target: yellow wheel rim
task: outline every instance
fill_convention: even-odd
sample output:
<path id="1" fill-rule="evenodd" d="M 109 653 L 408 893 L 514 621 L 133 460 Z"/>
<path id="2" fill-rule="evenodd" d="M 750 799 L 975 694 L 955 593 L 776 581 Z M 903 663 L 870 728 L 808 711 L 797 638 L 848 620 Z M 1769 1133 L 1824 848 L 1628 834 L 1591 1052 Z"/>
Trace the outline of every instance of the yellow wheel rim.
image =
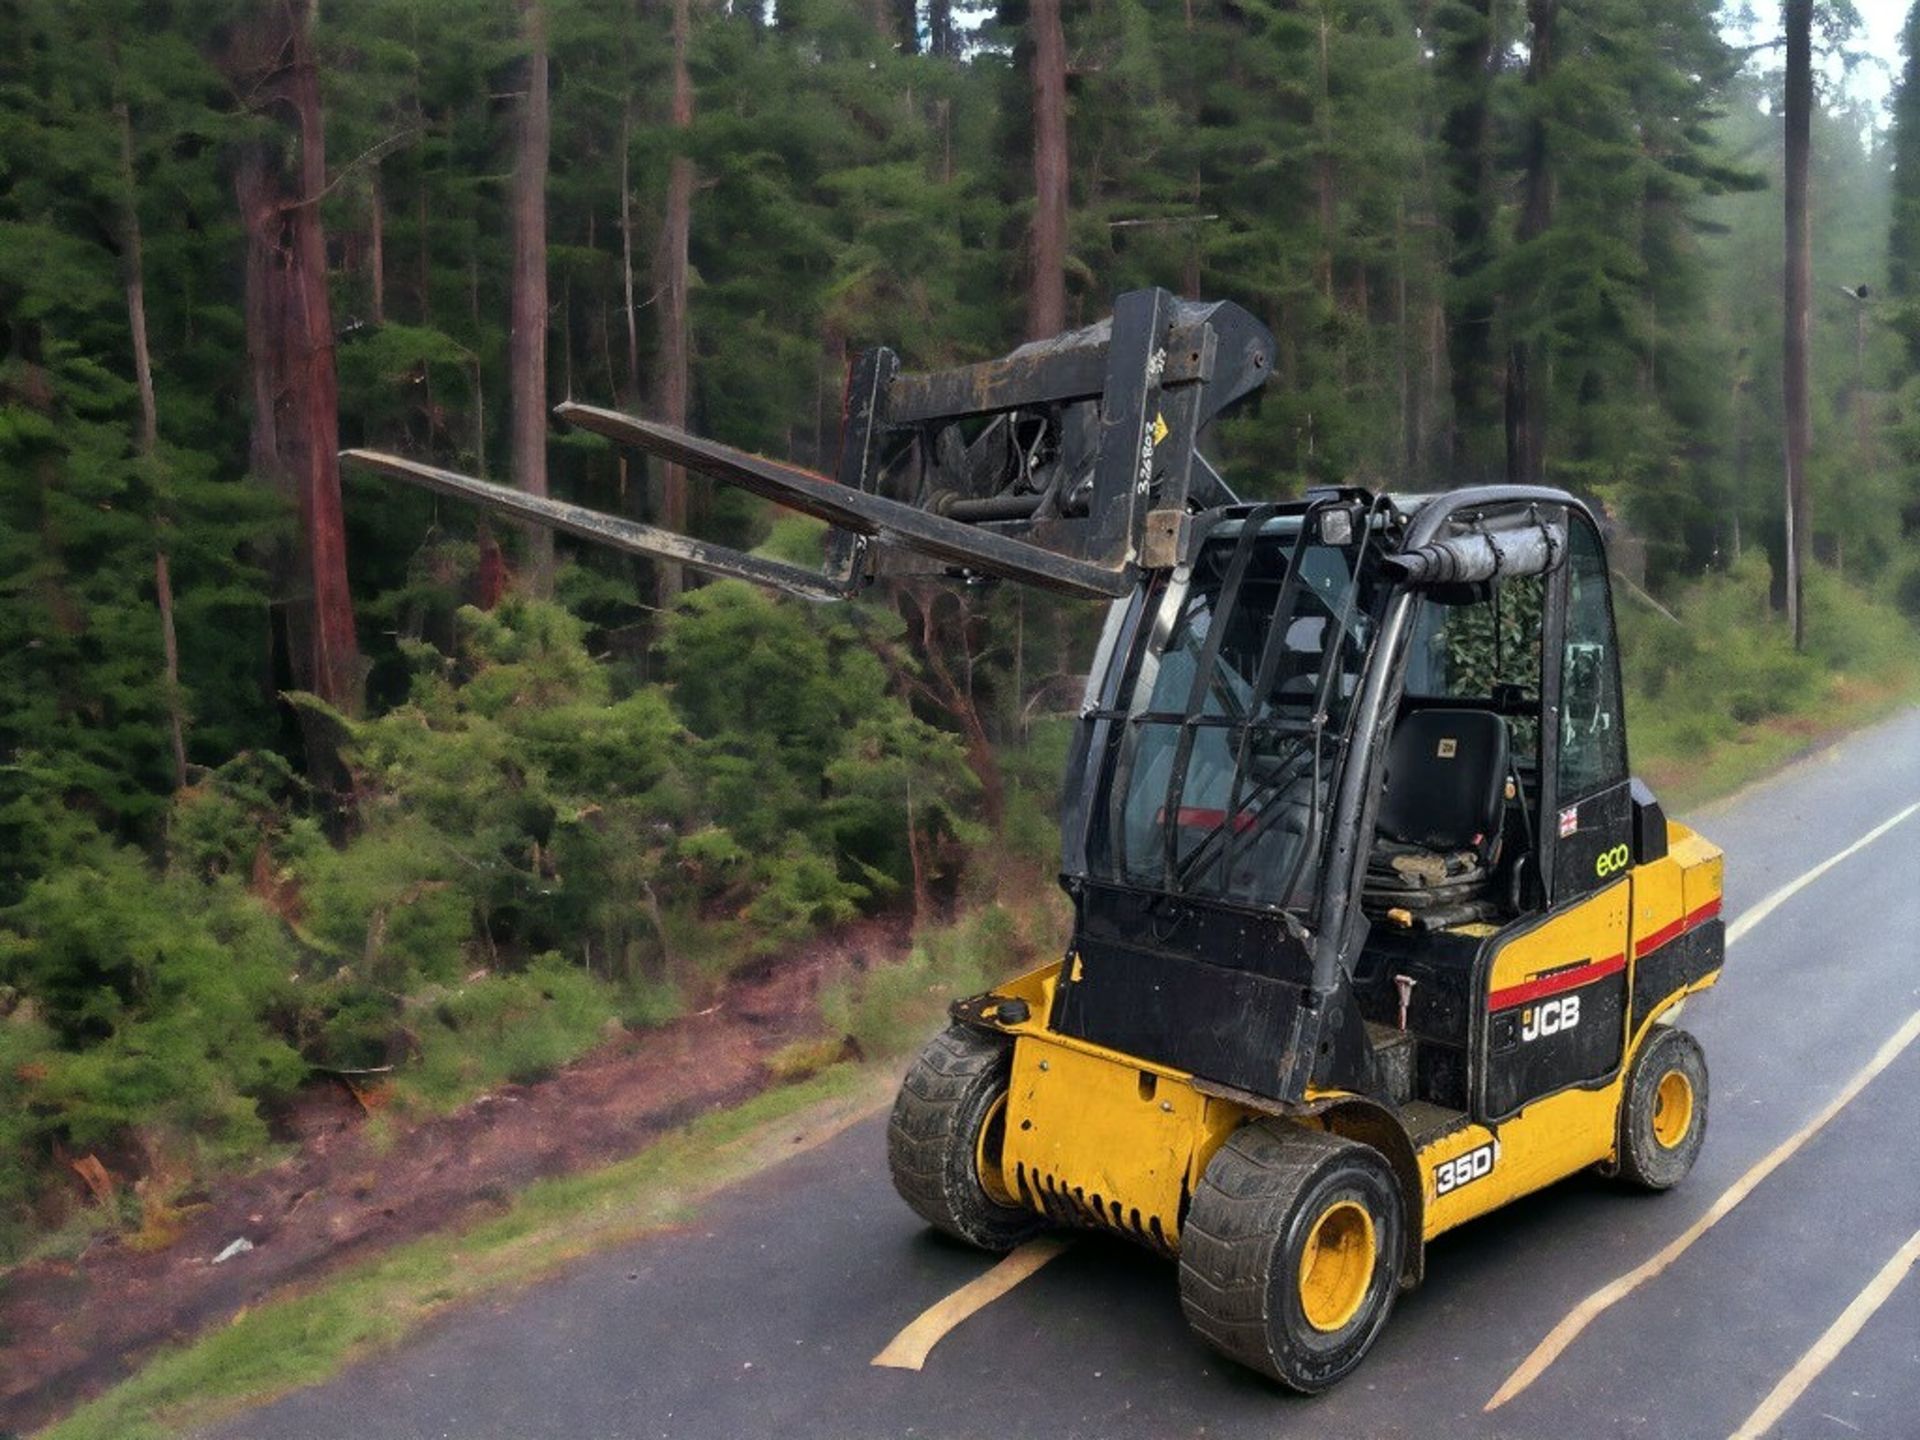
<path id="1" fill-rule="evenodd" d="M 999 1205 L 1013 1207 L 1019 1204 L 1018 1198 L 1006 1186 L 1001 1161 L 1006 1116 L 1007 1096 L 1003 1091 L 993 1102 L 978 1132 L 975 1149 L 976 1171 L 982 1188 L 990 1199 Z"/>
<path id="2" fill-rule="evenodd" d="M 1377 1256 L 1375 1228 L 1370 1212 L 1354 1201 L 1340 1201 L 1327 1208 L 1313 1224 L 1302 1253 L 1298 1281 L 1299 1298 L 1307 1323 L 1325 1334 L 1340 1330 L 1358 1313 L 1371 1287 Z"/>
<path id="3" fill-rule="evenodd" d="M 1653 1137 L 1662 1148 L 1671 1149 L 1681 1145 L 1691 1130 L 1694 1108 L 1694 1092 L 1689 1078 L 1680 1070 L 1670 1070 L 1661 1077 L 1655 1093 L 1652 1120 Z"/>

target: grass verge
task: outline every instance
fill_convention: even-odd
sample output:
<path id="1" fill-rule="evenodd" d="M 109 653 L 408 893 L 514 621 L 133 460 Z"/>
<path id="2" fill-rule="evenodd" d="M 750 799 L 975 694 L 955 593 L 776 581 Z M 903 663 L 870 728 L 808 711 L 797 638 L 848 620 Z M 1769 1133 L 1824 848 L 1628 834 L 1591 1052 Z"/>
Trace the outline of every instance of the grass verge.
<path id="1" fill-rule="evenodd" d="M 517 1194 L 500 1216 L 406 1244 L 237 1316 L 230 1324 L 153 1358 L 133 1376 L 41 1434 L 41 1440 L 158 1440 L 200 1428 L 294 1390 L 320 1383 L 357 1359 L 396 1345 L 436 1314 L 480 1296 L 533 1283 L 574 1259 L 683 1221 L 715 1190 L 837 1134 L 890 1099 L 898 1071 L 894 1059 L 938 1026 L 948 1001 L 1034 963 L 1056 944 L 1065 913 L 1058 892 L 1046 887 L 1005 902 L 977 902 L 953 922 L 923 930 L 902 960 L 835 983 L 820 997 L 831 1038 L 797 1043 L 775 1057 L 771 1072 L 788 1080 L 737 1107 L 703 1117 L 631 1158 L 595 1171 L 537 1182 Z M 866 1063 L 835 1063 L 850 1046 Z"/>
<path id="2" fill-rule="evenodd" d="M 1730 794 L 1811 749 L 1880 718 L 1920 694 L 1920 637 L 1910 619 L 1889 603 L 1821 568 L 1809 573 L 1805 646 L 1797 650 L 1782 619 L 1770 609 L 1767 569 L 1758 556 L 1752 556 L 1729 571 L 1697 582 L 1671 597 L 1672 609 L 1656 616 L 1637 606 L 1620 611 L 1632 763 L 1673 815 Z"/>
<path id="3" fill-rule="evenodd" d="M 1652 755 L 1636 767 L 1673 816 L 1728 798 L 1811 751 L 1876 722 L 1920 698 L 1920 679 L 1909 676 L 1873 681 L 1836 680 L 1826 698 L 1817 706 L 1751 723 L 1728 738 L 1713 740 L 1690 754 Z"/>
<path id="4" fill-rule="evenodd" d="M 349 1362 L 392 1346 L 436 1314 L 477 1296 L 531 1283 L 581 1256 L 687 1220 L 705 1198 L 729 1183 L 833 1137 L 886 1102 L 895 1077 L 884 1067 L 839 1065 L 797 1084 L 768 1091 L 741 1106 L 701 1118 L 630 1159 L 593 1172 L 536 1182 L 515 1196 L 503 1214 L 462 1229 L 416 1241 L 238 1316 L 227 1326 L 155 1358 L 132 1377 L 42 1433 L 42 1440 L 160 1440 L 202 1427 L 291 1390 L 319 1382 Z"/>

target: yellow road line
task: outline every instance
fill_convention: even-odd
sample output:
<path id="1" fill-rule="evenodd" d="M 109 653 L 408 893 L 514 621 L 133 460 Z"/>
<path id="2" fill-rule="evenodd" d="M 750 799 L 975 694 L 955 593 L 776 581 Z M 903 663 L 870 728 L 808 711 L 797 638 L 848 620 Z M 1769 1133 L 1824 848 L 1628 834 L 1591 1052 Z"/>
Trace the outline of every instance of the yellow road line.
<path id="1" fill-rule="evenodd" d="M 934 1345 L 966 1319 L 1022 1282 L 1068 1248 L 1069 1239 L 1045 1237 L 1028 1242 L 1010 1253 L 992 1269 L 926 1310 L 908 1325 L 869 1363 L 874 1365 L 919 1371 Z"/>
<path id="2" fill-rule="evenodd" d="M 1920 1010 L 1877 1050 L 1876 1054 L 1819 1113 L 1736 1180 L 1697 1221 L 1647 1261 L 1589 1295 L 1571 1310 L 1507 1379 L 1483 1407 L 1488 1412 L 1507 1403 L 1533 1383 L 1595 1319 L 1642 1284 L 1660 1274 L 1689 1247 L 1748 1196 L 1770 1174 L 1789 1159 L 1899 1056 L 1920 1034 Z"/>
<path id="3" fill-rule="evenodd" d="M 1837 865 L 1920 811 L 1920 802 L 1916 802 L 1885 821 L 1842 850 L 1769 895 L 1738 917 L 1727 930 L 1725 940 L 1731 946 L 1787 900 Z"/>
<path id="4" fill-rule="evenodd" d="M 1916 1232 L 1892 1257 L 1782 1379 L 1734 1433 L 1730 1440 L 1758 1440 L 1785 1414 L 1807 1388 L 1857 1335 L 1866 1322 L 1885 1302 L 1920 1257 L 1920 1231 Z"/>

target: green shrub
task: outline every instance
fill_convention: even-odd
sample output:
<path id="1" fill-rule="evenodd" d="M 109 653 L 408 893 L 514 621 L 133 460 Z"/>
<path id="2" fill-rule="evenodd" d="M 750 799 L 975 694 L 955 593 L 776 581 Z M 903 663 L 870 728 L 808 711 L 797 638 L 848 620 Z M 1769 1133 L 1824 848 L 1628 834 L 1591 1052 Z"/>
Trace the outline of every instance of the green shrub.
<path id="1" fill-rule="evenodd" d="M 34 1105 L 37 1091 L 58 1055 L 53 1031 L 39 1019 L 32 1004 L 10 990 L 5 1001 L 9 1012 L 0 1018 L 0 1262 L 14 1255 L 27 1233 L 55 1125 Z"/>
<path id="2" fill-rule="evenodd" d="M 1890 603 L 1911 623 L 1920 626 L 1920 554 L 1904 557 L 1890 568 L 1883 581 L 1884 591 Z"/>
<path id="3" fill-rule="evenodd" d="M 843 879 L 838 866 L 829 858 L 813 851 L 804 840 L 796 840 L 763 866 L 766 885 L 743 912 L 756 931 L 755 949 L 764 952 L 805 935 L 818 926 L 846 922 L 859 913 L 860 903 L 871 893 L 868 886 Z"/>
<path id="4" fill-rule="evenodd" d="M 1806 577 L 1807 615 L 1805 648 L 1797 653 L 1784 618 L 1769 608 L 1769 570 L 1761 555 L 1750 555 L 1728 573 L 1706 577 L 1669 598 L 1679 623 L 1622 601 L 1620 620 L 1632 756 L 1635 765 L 1698 765 L 1718 747 L 1751 737 L 1752 728 L 1778 716 L 1812 714 L 1828 703 L 1838 679 L 1851 675 L 1886 684 L 1909 672 L 1920 649 L 1920 636 L 1892 603 L 1876 599 L 1830 570 L 1815 566 Z"/>
<path id="5" fill-rule="evenodd" d="M 88 863 L 68 866 L 40 878 L 0 918 L 0 982 L 17 999 L 3 1023 L 7 1157 L 0 1164 L 0 1231 L 21 1221 L 19 1208 L 55 1139 L 80 1152 L 138 1137 L 146 1150 L 220 1163 L 258 1151 L 267 1137 L 257 1102 L 290 1093 L 307 1068 L 276 1022 L 296 1006 L 293 947 L 273 917 L 232 881 L 200 882 L 158 873 L 131 849 L 101 846 Z"/>
<path id="6" fill-rule="evenodd" d="M 745 586 L 693 591 L 666 621 L 660 655 L 668 683 L 621 690 L 615 672 L 589 654 L 586 623 L 559 606 L 514 598 L 492 611 L 446 611 L 451 649 L 404 641 L 405 701 L 370 720 L 352 721 L 303 696 L 295 701 L 339 734 L 353 779 L 354 831 L 344 844 L 324 834 L 291 767 L 273 755 L 243 754 L 173 796 L 160 854 L 114 846 L 58 800 L 66 769 L 47 768 L 38 803 L 0 822 L 64 860 L 4 892 L 18 901 L 0 911 L 2 1020 L 0 1237 L 24 1224 L 56 1143 L 178 1152 L 190 1167 L 257 1154 L 267 1140 L 260 1102 L 287 1094 L 314 1065 L 357 1070 L 393 1063 L 401 1087 L 440 1107 L 492 1085 L 550 1074 L 618 1024 L 656 1026 L 743 961 L 889 901 L 914 878 L 949 886 L 982 835 L 972 817 L 978 788 L 956 737 L 912 714 L 868 640 L 889 616 L 780 604 Z M 454 593 L 428 574 L 436 606 Z"/>
<path id="7" fill-rule="evenodd" d="M 870 1058 L 902 1053 L 938 1027 L 950 1001 L 985 989 L 1030 965 L 1038 945 L 1015 912 L 995 903 L 972 912 L 950 925 L 924 931 L 908 954 L 897 962 L 880 964 L 858 975 L 837 981 L 822 990 L 821 1011 L 832 1032 L 849 1038 Z"/>
<path id="8" fill-rule="evenodd" d="M 1860 675 L 1881 674 L 1914 658 L 1917 637 L 1913 624 L 1894 604 L 1879 600 L 1825 568 L 1815 566 L 1806 577 L 1807 618 L 1806 654 L 1831 670 Z"/>
<path id="9" fill-rule="evenodd" d="M 546 954 L 520 974 L 479 976 L 449 990 L 424 992 L 408 1006 L 409 1025 L 418 1046 L 417 1062 L 406 1071 L 405 1086 L 435 1105 L 451 1105 L 478 1091 L 503 1082 L 527 1083 L 547 1076 L 601 1040 L 618 1011 L 609 988 L 555 954 Z"/>

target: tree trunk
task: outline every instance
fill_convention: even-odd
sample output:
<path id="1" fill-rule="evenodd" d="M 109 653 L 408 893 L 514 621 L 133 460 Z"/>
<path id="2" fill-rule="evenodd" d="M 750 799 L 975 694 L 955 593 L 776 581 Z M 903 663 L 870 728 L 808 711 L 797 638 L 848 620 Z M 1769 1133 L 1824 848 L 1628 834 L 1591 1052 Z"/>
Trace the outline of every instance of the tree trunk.
<path id="1" fill-rule="evenodd" d="M 1738 353 L 1734 376 L 1730 386 L 1729 405 L 1733 430 L 1732 445 L 1733 482 L 1731 499 L 1725 507 L 1730 517 L 1730 564 L 1737 564 L 1741 557 L 1741 508 L 1746 503 L 1749 451 L 1747 435 L 1746 391 L 1751 379 L 1745 374 L 1747 352 L 1743 346 Z"/>
<path id="2" fill-rule="evenodd" d="M 548 494 L 546 459 L 547 402 L 546 357 L 548 311 L 546 201 L 551 125 L 548 86 L 548 51 L 545 0 L 520 0 L 523 36 L 528 52 L 526 88 L 516 128 L 512 202 L 513 258 L 509 352 L 511 480 L 520 489 L 542 497 Z M 528 577 L 532 593 L 544 599 L 552 594 L 554 555 L 552 531 L 530 525 Z"/>
<path id="3" fill-rule="evenodd" d="M 419 323 L 424 326 L 432 325 L 431 280 L 432 276 L 431 231 L 428 203 L 428 188 L 423 161 L 419 188 L 416 198 L 416 218 L 419 240 L 416 255 Z"/>
<path id="4" fill-rule="evenodd" d="M 1545 113 L 1540 94 L 1552 71 L 1554 28 L 1559 0 L 1528 0 L 1530 34 L 1527 85 L 1533 111 L 1527 125 L 1521 211 L 1515 235 L 1522 247 L 1544 236 L 1551 222 L 1553 192 Z M 1545 363 L 1538 340 L 1518 335 L 1510 341 L 1505 394 L 1506 467 L 1509 483 L 1534 485 L 1541 482 L 1544 459 Z M 1514 306 L 1518 324 L 1538 326 L 1539 292 L 1536 287 Z"/>
<path id="5" fill-rule="evenodd" d="M 242 152 L 233 182 L 246 238 L 245 320 L 253 411 L 250 456 L 252 470 L 279 486 L 298 510 L 300 542 L 290 564 L 277 565 L 287 587 L 281 602 L 286 628 L 288 667 L 294 683 L 350 715 L 360 710 L 360 663 L 346 571 L 346 546 L 338 464 L 337 379 L 319 198 L 326 187 L 324 132 L 308 2 L 264 10 L 235 47 L 260 67 L 233 77 L 267 104 L 291 112 L 299 140 L 291 174 L 278 159 L 280 148 L 266 138 L 249 143 Z M 342 779 L 329 737 L 308 727 L 309 765 L 323 787 Z"/>
<path id="6" fill-rule="evenodd" d="M 312 587 L 314 693 L 348 714 L 358 713 L 360 702 L 360 663 L 346 564 L 346 547 L 339 466 L 338 397 L 334 332 L 327 286 L 327 256 L 318 198 L 327 185 L 324 131 L 317 66 L 311 45 L 312 2 L 296 4 L 293 17 L 291 92 L 299 129 L 298 201 L 291 210 L 294 269 L 291 306 L 297 324 L 288 339 L 290 392 L 298 419 L 292 434 Z"/>
<path id="7" fill-rule="evenodd" d="M 1909 301 L 1920 293 L 1920 6 L 1909 7 L 1902 31 L 1900 48 L 1904 58 L 1900 78 L 1891 98 L 1888 142 L 1893 168 L 1890 227 L 1886 270 L 1889 297 L 1897 301 Z M 1920 370 L 1920 326 L 1902 326 L 1909 370 Z"/>
<path id="8" fill-rule="evenodd" d="M 1448 265 L 1451 293 L 1448 303 L 1447 347 L 1453 408 L 1449 448 L 1456 479 L 1464 483 L 1484 472 L 1478 458 L 1482 433 L 1488 425 L 1493 311 L 1491 294 L 1479 282 L 1493 258 L 1491 243 L 1495 211 L 1490 126 L 1491 95 L 1496 42 L 1492 0 L 1468 0 L 1457 7 L 1438 41 L 1439 62 L 1451 89 L 1440 135 L 1448 201 L 1452 250 Z"/>
<path id="9" fill-rule="evenodd" d="M 141 456 L 150 464 L 157 462 L 157 411 L 144 300 L 143 238 L 139 219 L 133 161 L 131 116 L 126 102 L 116 103 L 115 114 L 119 125 L 122 197 L 122 262 L 139 411 L 138 439 Z M 156 501 L 153 519 L 156 543 L 154 558 L 156 600 L 163 652 L 162 692 L 167 718 L 175 787 L 184 788 L 186 781 L 185 720 L 179 678 L 179 653 L 168 557 L 162 540 L 167 522 Z"/>
<path id="10" fill-rule="evenodd" d="M 187 782 L 187 759 L 185 745 L 185 724 L 179 677 L 179 653 L 169 558 L 165 548 L 156 548 L 154 556 L 155 593 L 163 646 L 163 682 L 169 725 L 170 751 L 176 788 L 184 788 Z"/>
<path id="11" fill-rule="evenodd" d="M 638 329 L 633 262 L 633 224 L 630 161 L 632 114 L 632 98 L 630 92 L 623 106 L 620 142 L 619 172 L 622 255 L 623 304 L 625 321 L 628 399 L 635 401 L 641 392 Z"/>
<path id="12" fill-rule="evenodd" d="M 122 203 L 122 260 L 140 418 L 138 435 L 140 454 L 151 458 L 157 451 L 157 413 L 144 301 L 143 239 L 137 210 L 130 111 L 125 101 L 114 106 L 120 132 Z"/>
<path id="13" fill-rule="evenodd" d="M 692 196 L 695 180 L 693 161 L 686 154 L 676 154 L 670 163 L 664 223 L 655 262 L 659 332 L 658 409 L 662 422 L 685 429 L 688 421 L 690 382 L 689 364 L 688 267 Z M 673 0 L 672 33 L 673 66 L 671 124 L 683 136 L 692 126 L 694 107 L 688 60 L 691 27 L 690 0 Z M 658 516 L 663 527 L 679 533 L 687 528 L 688 490 L 685 468 L 669 464 L 663 466 Z M 684 587 L 684 575 L 679 565 L 662 562 L 656 568 L 658 601 L 663 606 L 671 605 Z"/>
<path id="14" fill-rule="evenodd" d="M 242 152 L 235 173 L 236 198 L 246 239 L 243 275 L 243 311 L 251 408 L 249 439 L 249 468 L 256 477 L 272 480 L 292 500 L 295 491 L 279 464 L 278 412 L 280 363 L 276 351 L 277 323 L 284 280 L 277 224 L 279 200 L 274 182 L 268 171 L 269 159 L 266 142 L 250 142 Z"/>
<path id="15" fill-rule="evenodd" d="M 1394 315 L 1396 362 L 1396 385 L 1400 438 L 1400 461 L 1409 476 L 1418 473 L 1420 452 L 1416 437 L 1417 426 L 1413 411 L 1414 402 L 1411 355 L 1413 339 L 1409 329 L 1409 281 L 1404 197 L 1397 202 L 1395 215 L 1394 278 Z"/>
<path id="16" fill-rule="evenodd" d="M 932 55 L 949 60 L 958 59 L 961 53 L 958 33 L 954 24 L 952 0 L 928 0 L 928 29 L 929 51 Z"/>
<path id="17" fill-rule="evenodd" d="M 1065 44 L 1059 0 L 1031 0 L 1029 57 L 1034 138 L 1033 163 L 1035 205 L 1031 236 L 1027 326 L 1028 338 L 1045 338 L 1066 329 L 1065 281 L 1069 192 L 1069 159 L 1066 114 L 1066 67 Z"/>
<path id="18" fill-rule="evenodd" d="M 918 24 L 918 0 L 886 0 L 893 12 L 891 24 L 882 30 L 883 39 L 896 44 L 901 53 L 908 55 L 920 54 Z"/>
<path id="19" fill-rule="evenodd" d="M 912 880 L 913 921 L 916 927 L 930 919 L 932 914 L 931 893 L 914 804 L 912 782 L 909 776 L 905 788 L 905 810 L 906 836 Z"/>
<path id="20" fill-rule="evenodd" d="M 1316 257 L 1316 281 L 1323 299 L 1331 307 L 1333 303 L 1334 248 L 1336 225 L 1335 174 L 1330 96 L 1330 20 L 1323 9 L 1319 23 L 1317 115 L 1316 195 L 1319 227 L 1319 245 Z"/>
<path id="21" fill-rule="evenodd" d="M 1785 519 L 1786 595 L 1788 617 L 1796 649 L 1804 642 L 1804 574 L 1811 535 L 1805 471 L 1811 438 L 1808 356 L 1811 283 L 1811 241 L 1808 183 L 1812 97 L 1811 52 L 1812 0 L 1785 0 L 1786 64 L 1785 95 L 1785 242 L 1783 380 L 1786 433 Z"/>
<path id="22" fill-rule="evenodd" d="M 369 244 L 370 320 L 374 326 L 384 325 L 385 293 L 384 254 L 384 216 L 379 167 L 377 160 L 372 166 L 369 184 Z"/>

